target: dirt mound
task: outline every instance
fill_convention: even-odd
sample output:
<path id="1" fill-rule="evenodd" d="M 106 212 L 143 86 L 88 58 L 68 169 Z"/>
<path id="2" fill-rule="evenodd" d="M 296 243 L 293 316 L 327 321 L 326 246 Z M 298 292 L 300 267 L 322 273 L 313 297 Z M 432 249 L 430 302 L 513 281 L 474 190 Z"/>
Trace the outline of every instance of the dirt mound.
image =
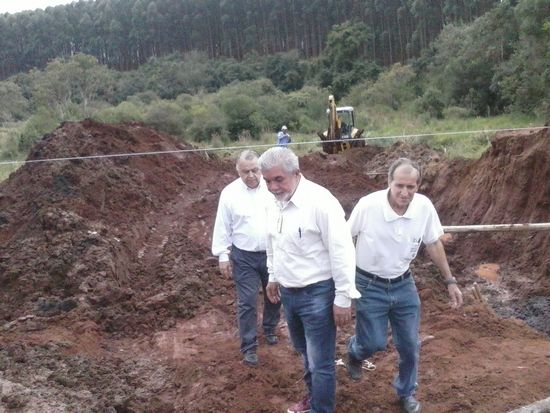
<path id="1" fill-rule="evenodd" d="M 165 267 L 162 257 L 143 258 L 149 239 L 156 236 L 158 222 L 153 217 L 160 212 L 178 214 L 172 203 L 192 204 L 186 194 L 209 193 L 200 171 L 214 167 L 217 161 L 198 154 L 183 152 L 163 155 L 135 156 L 130 154 L 164 151 L 183 151 L 191 147 L 141 125 L 107 126 L 88 120 L 81 123 L 66 123 L 51 134 L 46 136 L 33 148 L 28 160 L 95 156 L 95 159 L 76 159 L 67 161 L 30 163 L 16 171 L 0 188 L 1 231 L 0 242 L 3 246 L 0 258 L 0 312 L 5 322 L 29 314 L 40 316 L 56 316 L 76 308 L 109 331 L 128 331 L 136 327 L 136 322 L 125 315 L 137 312 L 145 316 L 139 321 L 140 326 L 159 322 L 144 315 L 162 308 L 173 316 L 191 316 L 204 298 L 210 296 L 199 268 L 182 258 L 187 256 L 203 258 L 205 252 L 193 241 L 172 240 L 181 250 L 181 263 L 177 271 L 188 274 L 184 282 L 171 284 L 176 269 Z M 184 293 L 190 283 L 195 287 L 194 295 Z M 187 222 L 168 222 L 164 225 L 183 225 Z M 101 158 L 113 154 L 128 154 L 124 156 Z M 145 289 L 148 299 L 142 298 Z M 154 270 L 154 278 L 147 271 Z"/>
<path id="2" fill-rule="evenodd" d="M 260 337 L 259 368 L 243 367 L 237 347 L 234 284 L 219 277 L 216 260 L 210 257 L 210 239 L 220 189 L 235 178 L 234 161 L 187 150 L 191 146 L 139 124 L 105 125 L 90 120 L 64 124 L 36 145 L 28 160 L 90 156 L 95 158 L 25 164 L 0 185 L 0 350 L 0 412 L 250 412 L 279 412 L 303 393 L 301 362 L 291 348 L 284 324 L 280 327 L 281 344 L 271 347 Z M 503 412 L 548 396 L 550 342 L 548 338 L 515 319 L 502 319 L 487 305 L 474 301 L 468 292 L 474 280 L 481 284 L 486 301 L 500 303 L 504 291 L 514 298 L 522 285 L 519 301 L 530 301 L 534 319 L 548 303 L 548 234 L 512 235 L 457 235 L 447 247 L 451 265 L 467 295 L 463 311 L 451 311 L 436 269 L 421 256 L 413 268 L 423 302 L 422 349 L 419 394 L 426 412 Z M 422 191 L 433 197 L 445 225 L 456 224 L 548 221 L 548 153 L 547 134 L 500 137 L 479 161 L 451 160 L 425 146 L 399 143 L 387 148 L 368 146 L 333 156 L 315 152 L 300 159 L 304 175 L 330 189 L 339 198 L 348 214 L 361 196 L 387 185 L 387 167 L 396 157 L 407 156 L 420 162 L 426 171 Z M 342 368 L 338 367 L 337 407 L 339 412 L 399 412 L 390 384 L 395 371 L 396 355 L 391 344 L 387 352 L 378 354 L 372 361 L 377 365 L 360 384 L 350 381 Z M 484 283 L 472 270 L 486 259 L 501 266 L 499 284 Z M 500 310 L 516 317 L 527 314 L 528 308 L 508 299 Z M 338 333 L 338 357 L 344 356 L 346 341 L 353 332 L 352 325 Z M 121 156 L 97 158 L 99 154 Z M 151 153 L 134 157 L 131 153 Z"/>
<path id="3" fill-rule="evenodd" d="M 550 132 L 546 129 L 529 135 L 520 135 L 516 136 L 504 135 L 493 139 L 489 150 L 478 160 L 466 165 L 462 162 L 440 166 L 437 172 L 438 178 L 430 188 L 430 193 L 436 200 L 436 205 L 448 225 L 534 223 L 550 222 L 550 186 L 547 182 L 550 175 Z M 474 254 L 479 257 L 488 252 L 494 258 L 505 258 L 519 267 L 528 267 L 538 273 L 547 270 L 550 265 L 550 239 L 549 232 L 531 233 L 519 243 L 512 241 L 518 238 L 516 233 L 494 237 L 489 245 L 496 243 L 503 247 L 484 250 L 474 239 L 470 243 L 470 248 L 463 250 L 469 255 Z"/>

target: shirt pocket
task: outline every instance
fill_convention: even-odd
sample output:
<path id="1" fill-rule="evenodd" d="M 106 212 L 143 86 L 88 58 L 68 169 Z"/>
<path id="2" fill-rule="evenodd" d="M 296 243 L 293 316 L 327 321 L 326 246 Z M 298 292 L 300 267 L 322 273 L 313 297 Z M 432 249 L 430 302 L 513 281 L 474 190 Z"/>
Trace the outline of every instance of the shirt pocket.
<path id="1" fill-rule="evenodd" d="M 301 255 L 307 255 L 307 254 L 317 250 L 322 241 L 319 230 L 315 227 L 310 226 L 306 225 L 299 225 L 294 228 L 287 229 L 287 234 L 289 242 L 295 247 L 297 252 Z"/>
<path id="2" fill-rule="evenodd" d="M 418 236 L 412 236 L 408 238 L 405 254 L 406 252 L 406 258 L 409 260 L 413 260 L 416 256 L 420 247 L 422 240 L 422 238 Z"/>

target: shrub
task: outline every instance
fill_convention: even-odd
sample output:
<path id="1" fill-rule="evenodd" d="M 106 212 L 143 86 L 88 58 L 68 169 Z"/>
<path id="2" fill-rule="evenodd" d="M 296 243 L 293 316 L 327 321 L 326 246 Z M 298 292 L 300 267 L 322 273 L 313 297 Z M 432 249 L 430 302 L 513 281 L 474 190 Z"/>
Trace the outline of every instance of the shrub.
<path id="1" fill-rule="evenodd" d="M 172 101 L 160 100 L 161 101 L 156 101 L 147 107 L 147 112 L 144 120 L 147 124 L 151 125 L 157 129 L 173 135 L 182 134 L 184 128 L 182 111 L 179 105 Z"/>
<path id="2" fill-rule="evenodd" d="M 16 84 L 10 81 L 2 81 L 0 84 L 0 95 L 2 98 L 0 101 L 0 122 L 14 121 L 23 119 L 28 115 L 29 101 L 23 96 L 21 88 Z"/>
<path id="3" fill-rule="evenodd" d="M 0 159 L 5 160 L 12 160 L 18 157 L 19 153 L 19 147 L 18 143 L 20 136 L 18 130 L 15 128 L 7 128 L 5 129 L 0 129 L 0 149 L 1 147 L 0 155 Z"/>
<path id="4" fill-rule="evenodd" d="M 467 108 L 466 108 L 455 106 L 449 106 L 451 107 L 444 108 L 443 111 L 443 116 L 444 118 L 455 119 L 465 119 L 473 115 L 472 114 Z"/>
<path id="5" fill-rule="evenodd" d="M 96 119 L 103 122 L 110 123 L 117 123 L 133 121 L 143 121 L 144 116 L 142 107 L 139 106 L 134 103 L 125 101 L 115 107 L 100 110 L 94 117 Z"/>
<path id="6" fill-rule="evenodd" d="M 53 112 L 45 108 L 41 108 L 33 115 L 28 119 L 23 128 L 18 144 L 19 151 L 24 152 L 28 152 L 35 142 L 37 142 L 44 135 L 54 130 L 59 125 L 59 121 Z"/>
<path id="7" fill-rule="evenodd" d="M 439 119 L 443 118 L 444 103 L 441 98 L 441 92 L 433 88 L 428 88 L 422 97 L 418 98 L 416 101 L 416 108 L 419 113 L 427 113 L 431 117 Z"/>
<path id="8" fill-rule="evenodd" d="M 367 92 L 367 98 L 369 103 L 374 104 L 382 104 L 392 108 L 394 110 L 398 110 L 404 102 L 414 100 L 415 95 L 413 82 L 415 77 L 415 74 L 410 66 L 404 66 L 400 64 L 395 64 L 390 70 L 380 75 L 378 79 Z"/>
<path id="9" fill-rule="evenodd" d="M 188 137 L 197 142 L 211 142 L 214 137 L 217 140 L 224 140 L 227 136 L 227 132 L 224 115 L 217 106 L 203 102 L 192 104 L 190 111 L 188 112 L 189 116 L 188 126 L 185 128 L 184 137 Z"/>
<path id="10" fill-rule="evenodd" d="M 221 108 L 227 119 L 227 127 L 231 140 L 237 140 L 243 131 L 248 131 L 253 139 L 259 139 L 261 129 L 257 117 L 252 116 L 259 110 L 259 106 L 257 104 L 251 97 L 243 95 L 227 95 L 223 97 Z"/>

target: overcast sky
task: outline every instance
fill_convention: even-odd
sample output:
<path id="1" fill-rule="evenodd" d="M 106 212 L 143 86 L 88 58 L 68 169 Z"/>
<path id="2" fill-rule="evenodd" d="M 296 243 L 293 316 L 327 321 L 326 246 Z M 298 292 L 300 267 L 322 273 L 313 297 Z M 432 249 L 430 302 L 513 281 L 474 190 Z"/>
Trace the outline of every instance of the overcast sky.
<path id="1" fill-rule="evenodd" d="M 0 0 L 0 14 L 6 13 L 14 13 L 26 10 L 45 9 L 46 7 L 59 5 L 64 4 L 68 4 L 77 0 Z"/>

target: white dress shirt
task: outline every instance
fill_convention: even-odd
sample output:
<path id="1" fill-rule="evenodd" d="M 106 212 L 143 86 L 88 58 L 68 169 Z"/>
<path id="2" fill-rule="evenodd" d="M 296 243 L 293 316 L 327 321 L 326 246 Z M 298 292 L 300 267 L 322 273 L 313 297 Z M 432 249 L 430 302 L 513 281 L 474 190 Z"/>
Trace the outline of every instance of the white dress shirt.
<path id="1" fill-rule="evenodd" d="M 352 298 L 359 298 L 360 294 L 355 287 L 355 263 L 353 242 L 345 220 L 345 214 L 338 200 L 326 189 L 308 180 L 302 175 L 291 200 L 283 204 L 274 200 L 268 208 L 267 258 L 270 282 L 277 282 L 284 287 L 298 289 L 333 277 L 336 291 L 335 304 L 341 307 L 350 307 Z"/>
<path id="2" fill-rule="evenodd" d="M 219 257 L 220 262 L 229 260 L 230 247 L 233 243 L 237 248 L 247 251 L 266 251 L 266 207 L 268 202 L 274 199 L 273 195 L 268 192 L 264 181 L 260 180 L 258 187 L 251 189 L 239 178 L 225 187 L 221 193 L 213 232 L 212 247 L 212 254 Z"/>
<path id="3" fill-rule="evenodd" d="M 389 189 L 374 192 L 360 199 L 352 212 L 348 221 L 352 236 L 357 236 L 356 247 L 356 261 L 359 268 L 384 278 L 394 278 L 402 274 L 409 269 L 410 262 L 415 258 L 422 242 L 429 244 L 436 242 L 444 233 L 437 213 L 432 203 L 425 195 L 415 193 L 404 215 L 400 216 L 391 208 L 388 198 Z"/>

